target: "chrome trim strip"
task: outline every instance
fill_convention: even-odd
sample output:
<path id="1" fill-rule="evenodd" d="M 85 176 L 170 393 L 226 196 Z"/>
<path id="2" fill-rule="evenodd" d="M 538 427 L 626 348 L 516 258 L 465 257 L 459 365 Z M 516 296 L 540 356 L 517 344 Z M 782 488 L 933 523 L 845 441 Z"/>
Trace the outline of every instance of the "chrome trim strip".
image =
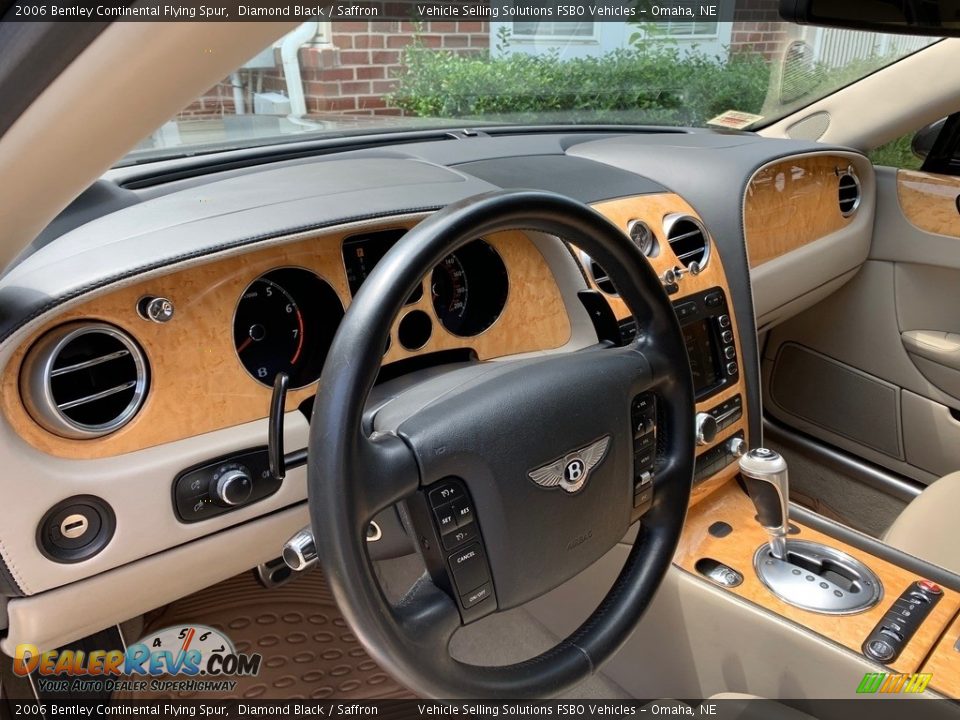
<path id="1" fill-rule="evenodd" d="M 133 380 L 118 386 L 105 390 L 95 394 L 57 405 L 57 409 L 66 410 L 102 399 L 124 391 L 136 386 L 139 381 Z"/>
<path id="2" fill-rule="evenodd" d="M 56 369 L 51 371 L 50 376 L 55 377 L 91 367 L 107 362 L 111 360 L 130 355 L 129 350 L 124 349 L 111 353 L 83 362 Z"/>
<path id="3" fill-rule="evenodd" d="M 872 464 L 810 438 L 765 417 L 763 421 L 764 436 L 795 450 L 808 455 L 837 471 L 851 476 L 851 478 L 893 497 L 908 503 L 918 496 L 924 487 L 919 483 L 906 479 L 878 466 Z"/>

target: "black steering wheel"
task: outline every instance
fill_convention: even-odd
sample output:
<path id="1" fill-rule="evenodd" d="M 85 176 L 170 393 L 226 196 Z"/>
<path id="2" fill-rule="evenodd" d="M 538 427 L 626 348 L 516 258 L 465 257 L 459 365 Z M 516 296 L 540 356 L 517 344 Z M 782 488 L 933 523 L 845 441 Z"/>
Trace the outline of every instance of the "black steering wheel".
<path id="1" fill-rule="evenodd" d="M 436 697 L 543 697 L 559 694 L 597 670 L 630 636 L 670 565 L 687 511 L 694 463 L 694 396 L 690 369 L 677 318 L 654 270 L 626 235 L 589 207 L 560 195 L 526 190 L 484 194 L 447 207 L 410 230 L 379 262 L 351 304 L 329 350 L 311 420 L 308 479 L 311 519 L 321 564 L 345 618 L 370 655 L 401 682 L 420 694 Z M 557 236 L 583 249 L 604 267 L 637 321 L 637 339 L 627 347 L 600 345 L 574 352 L 469 364 L 428 376 L 374 408 L 368 407 L 391 326 L 420 280 L 449 254 L 475 238 L 509 229 L 533 230 Z M 545 653 L 522 663 L 497 667 L 468 665 L 453 658 L 447 648 L 459 626 L 534 599 L 576 575 L 613 548 L 642 513 L 642 521 L 632 550 L 616 582 L 594 613 L 570 636 Z M 429 570 L 396 605 L 385 599 L 367 554 L 365 532 L 375 513 L 398 503 Z M 656 465 L 652 506 L 643 502 L 649 476 L 634 475 L 634 438 L 653 429 L 656 412 Z"/>

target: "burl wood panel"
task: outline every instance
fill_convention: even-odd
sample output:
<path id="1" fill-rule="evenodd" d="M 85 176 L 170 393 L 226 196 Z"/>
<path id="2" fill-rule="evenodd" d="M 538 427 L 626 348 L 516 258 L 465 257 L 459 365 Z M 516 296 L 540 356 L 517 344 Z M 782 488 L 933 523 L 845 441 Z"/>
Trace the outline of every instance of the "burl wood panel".
<path id="1" fill-rule="evenodd" d="M 729 484 L 706 498 L 688 513 L 687 519 L 674 562 L 684 569 L 701 577 L 694 567 L 698 559 L 708 557 L 722 562 L 744 574 L 744 582 L 738 587 L 725 590 L 790 620 L 858 653 L 864 640 L 892 603 L 909 585 L 918 579 L 913 573 L 794 522 L 801 531 L 792 538 L 821 542 L 843 551 L 867 564 L 880 578 L 885 592 L 879 604 L 871 609 L 854 615 L 832 616 L 810 612 L 791 606 L 775 597 L 760 581 L 753 570 L 753 558 L 757 549 L 768 540 L 766 534 L 754 518 L 754 505 L 736 484 Z M 944 597 L 924 623 L 892 667 L 896 672 L 911 673 L 919 670 L 924 661 L 960 608 L 960 594 L 947 590 Z M 719 520 L 732 525 L 733 532 L 723 538 L 715 538 L 708 533 L 709 526 Z"/>
<path id="2" fill-rule="evenodd" d="M 957 644 L 960 640 L 960 615 L 958 615 L 948 629 L 942 636 L 920 671 L 933 674 L 929 687 L 944 695 L 955 699 L 960 698 L 960 649 Z"/>
<path id="3" fill-rule="evenodd" d="M 241 364 L 234 347 L 232 315 L 246 285 L 273 268 L 293 266 L 310 269 L 331 285 L 346 308 L 351 299 L 341 253 L 342 239 L 361 230 L 355 227 L 210 261 L 99 295 L 59 315 L 23 343 L 6 367 L 2 383 L 2 407 L 18 434 L 39 449 L 59 457 L 92 458 L 118 455 L 267 417 L 270 389 L 253 379 Z M 18 385 L 19 370 L 24 355 L 34 340 L 53 327 L 78 318 L 109 322 L 129 332 L 143 347 L 150 365 L 151 383 L 146 402 L 133 421 L 116 433 L 93 440 L 71 440 L 49 433 L 33 421 L 22 405 Z M 405 308 L 399 317 L 418 307 L 433 319 L 433 331 L 428 343 L 414 353 L 403 349 L 396 338 L 396 322 L 391 335 L 391 349 L 383 361 L 391 362 L 425 352 L 471 347 L 481 359 L 558 348 L 570 340 L 571 327 L 560 292 L 544 258 L 527 236 L 519 232 L 505 232 L 486 238 L 500 255 L 508 270 L 509 290 L 505 308 L 499 319 L 483 333 L 473 338 L 457 338 L 446 331 L 436 318 L 428 291 L 417 305 Z M 177 311 L 173 320 L 163 326 L 143 320 L 136 313 L 137 300 L 147 294 L 171 298 Z M 317 391 L 317 383 L 289 392 L 287 403 L 288 412 Z M 414 226 L 416 220 L 364 227 L 362 231 Z"/>
<path id="4" fill-rule="evenodd" d="M 960 200 L 960 178 L 915 171 L 899 170 L 897 176 L 899 204 L 904 215 L 914 226 L 926 232 L 960 238 Z"/>
<path id="5" fill-rule="evenodd" d="M 839 156 L 811 156 L 784 160 L 760 169 L 753 177 L 747 189 L 744 208 L 745 237 L 750 265 L 754 267 L 826 236 L 848 225 L 853 219 L 843 217 L 838 204 L 839 176 L 850 164 L 850 160 Z"/>
<path id="6" fill-rule="evenodd" d="M 666 240 L 663 230 L 663 219 L 672 214 L 680 213 L 700 219 L 692 207 L 682 198 L 674 194 L 665 193 L 632 197 L 597 203 L 594 208 L 625 232 L 632 220 L 642 220 L 653 230 L 660 251 L 650 261 L 658 275 L 671 268 L 678 266 L 679 262 Z M 670 298 L 675 301 L 714 287 L 722 287 L 728 297 L 728 303 L 732 306 L 731 294 L 720 254 L 714 242 L 709 260 L 702 272 L 698 276 L 684 275 L 680 283 L 680 292 Z M 748 427 L 748 414 L 744 382 L 741 376 L 737 383 L 705 401 L 697 404 L 697 412 L 707 411 L 739 393 L 744 398 L 743 417 L 720 433 L 712 445 L 697 449 L 699 453 L 725 441 L 738 432 Z M 735 464 L 696 486 L 691 493 L 691 505 L 695 504 L 711 492 L 735 477 L 737 472 Z M 630 311 L 619 297 L 604 294 L 619 321 L 629 317 Z M 736 315 L 731 312 L 732 327 L 739 357 L 741 350 Z M 591 279 L 590 286 L 599 291 Z"/>

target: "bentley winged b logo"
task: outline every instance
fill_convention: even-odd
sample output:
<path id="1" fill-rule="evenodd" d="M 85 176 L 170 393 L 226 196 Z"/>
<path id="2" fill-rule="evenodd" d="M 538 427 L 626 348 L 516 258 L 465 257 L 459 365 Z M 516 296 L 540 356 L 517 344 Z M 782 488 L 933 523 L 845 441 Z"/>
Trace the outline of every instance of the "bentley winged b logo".
<path id="1" fill-rule="evenodd" d="M 609 446 L 611 438 L 607 435 L 588 446 L 570 453 L 558 460 L 528 473 L 529 477 L 537 484 L 546 488 L 559 487 L 569 493 L 574 493 L 580 490 L 585 484 L 593 468 L 597 466 L 604 458 Z"/>

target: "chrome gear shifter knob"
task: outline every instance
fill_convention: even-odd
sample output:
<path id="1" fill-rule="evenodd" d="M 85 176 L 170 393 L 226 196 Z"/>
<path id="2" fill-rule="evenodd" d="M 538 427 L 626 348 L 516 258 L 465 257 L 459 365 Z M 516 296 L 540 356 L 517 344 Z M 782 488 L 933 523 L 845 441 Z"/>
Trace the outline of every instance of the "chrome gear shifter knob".
<path id="1" fill-rule="evenodd" d="M 739 469 L 745 480 L 749 494 L 757 509 L 758 520 L 770 536 L 769 541 L 771 551 L 774 557 L 781 560 L 786 560 L 786 541 L 789 531 L 789 487 L 787 463 L 779 453 L 766 448 L 756 448 L 743 455 L 739 461 Z"/>

